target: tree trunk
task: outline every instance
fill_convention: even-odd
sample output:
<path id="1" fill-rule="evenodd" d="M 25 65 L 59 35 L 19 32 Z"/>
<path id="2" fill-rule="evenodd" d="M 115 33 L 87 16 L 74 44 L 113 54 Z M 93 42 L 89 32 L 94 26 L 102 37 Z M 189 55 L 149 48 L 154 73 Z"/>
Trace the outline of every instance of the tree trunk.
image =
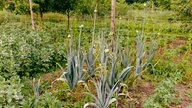
<path id="1" fill-rule="evenodd" d="M 35 30 L 34 17 L 33 12 L 32 8 L 33 10 L 32 0 L 29 0 L 30 5 L 30 9 L 31 17 L 32 29 Z"/>
<path id="2" fill-rule="evenodd" d="M 115 4 L 116 0 L 111 0 L 111 44 L 112 52 L 114 50 L 114 46 L 115 34 Z"/>
<path id="3" fill-rule="evenodd" d="M 154 2 L 152 1 L 151 0 L 152 4 L 152 8 L 151 9 L 154 14 L 155 9 Z"/>
<path id="4" fill-rule="evenodd" d="M 41 7 L 39 10 L 40 18 L 39 32 L 40 31 L 42 31 L 43 19 L 43 13 Z"/>
<path id="5" fill-rule="evenodd" d="M 67 16 L 68 20 L 67 18 L 68 22 L 67 26 L 67 30 L 69 33 L 70 25 L 70 10 L 67 10 Z"/>

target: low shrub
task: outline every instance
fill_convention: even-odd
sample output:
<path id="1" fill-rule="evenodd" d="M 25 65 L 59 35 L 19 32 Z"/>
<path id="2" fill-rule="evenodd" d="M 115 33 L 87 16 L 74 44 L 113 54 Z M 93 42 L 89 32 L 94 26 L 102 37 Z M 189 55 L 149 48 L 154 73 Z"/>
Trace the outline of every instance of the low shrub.
<path id="1" fill-rule="evenodd" d="M 24 104 L 25 100 L 23 95 L 22 94 L 21 90 L 23 86 L 23 84 L 21 84 L 21 81 L 19 77 L 18 76 L 14 76 L 9 79 L 6 79 L 1 76 L 0 77 L 0 86 L 1 84 L 0 91 L 0 107 L 3 108 L 1 107 L 6 108 L 18 108 Z"/>
<path id="2" fill-rule="evenodd" d="M 167 80 L 164 80 L 161 82 L 160 83 L 155 89 L 155 93 L 150 97 L 148 99 L 144 100 L 144 106 L 147 108 L 164 108 L 168 106 L 172 101 L 173 103 L 173 99 L 174 101 L 176 97 L 175 96 L 176 90 L 175 90 L 173 82 L 169 79 L 165 79 Z"/>

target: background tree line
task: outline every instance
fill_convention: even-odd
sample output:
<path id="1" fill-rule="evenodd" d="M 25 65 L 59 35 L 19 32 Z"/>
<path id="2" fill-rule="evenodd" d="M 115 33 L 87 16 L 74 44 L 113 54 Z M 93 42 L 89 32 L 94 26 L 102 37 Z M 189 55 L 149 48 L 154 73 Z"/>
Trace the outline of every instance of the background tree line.
<path id="1" fill-rule="evenodd" d="M 38 14 L 43 17 L 43 13 L 48 12 L 55 12 L 65 14 L 69 17 L 73 13 L 77 14 L 82 16 L 87 15 L 93 16 L 93 12 L 97 6 L 98 15 L 101 16 L 110 15 L 111 4 L 111 0 L 33 0 L 33 9 L 34 13 Z M 179 16 L 182 18 L 190 20 L 192 19 L 192 1 L 190 0 L 116 0 L 117 6 L 116 4 L 117 12 L 122 12 L 117 14 L 117 15 L 121 14 L 123 15 L 125 11 L 128 11 L 123 7 L 128 7 L 126 6 L 130 5 L 134 6 L 134 8 L 143 9 L 143 3 L 146 3 L 148 7 L 154 8 L 154 10 L 172 10 L 178 12 Z M 30 14 L 29 0 L 1 0 L 0 3 L 0 10 L 6 9 L 17 14 Z"/>

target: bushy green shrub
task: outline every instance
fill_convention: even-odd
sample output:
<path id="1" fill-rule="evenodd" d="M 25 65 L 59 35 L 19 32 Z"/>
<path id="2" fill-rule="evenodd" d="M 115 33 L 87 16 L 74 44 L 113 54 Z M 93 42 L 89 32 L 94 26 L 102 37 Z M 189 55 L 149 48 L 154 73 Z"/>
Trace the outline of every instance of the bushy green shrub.
<path id="1" fill-rule="evenodd" d="M 177 18 L 178 16 L 180 20 L 181 19 L 189 21 L 192 19 L 192 10 L 191 6 L 192 8 L 192 4 L 191 0 L 178 0 L 173 4 L 172 4 L 171 8 L 172 6 L 172 10 L 174 10 L 178 13 Z"/>
<path id="2" fill-rule="evenodd" d="M 161 61 L 160 60 L 155 68 L 155 70 L 149 72 L 154 75 L 154 80 L 159 82 L 160 81 L 161 81 L 167 78 L 171 78 L 172 80 L 176 82 L 184 80 L 183 79 L 183 68 L 178 65 L 175 64 L 171 62 Z"/>
<path id="3" fill-rule="evenodd" d="M 53 95 L 51 92 L 45 92 L 45 93 L 38 98 L 37 98 L 34 96 L 30 97 L 23 105 L 24 108 L 62 108 L 62 103 L 54 96 Z"/>
<path id="4" fill-rule="evenodd" d="M 14 12 L 15 12 L 15 14 L 20 14 L 21 16 L 22 14 L 30 14 L 30 6 L 29 6 L 29 3 L 16 3 L 14 4 Z M 33 4 L 33 12 L 37 14 L 38 13 L 39 7 L 37 4 Z M 12 9 L 11 7 L 10 8 Z M 11 6 L 11 5 L 10 5 Z"/>
<path id="5" fill-rule="evenodd" d="M 175 96 L 176 90 L 175 90 L 173 82 L 169 79 L 167 79 L 161 82 L 160 83 L 155 89 L 155 93 L 149 98 L 144 101 L 144 106 L 147 108 L 164 108 L 168 106 L 176 97 Z"/>
<path id="6" fill-rule="evenodd" d="M 25 100 L 24 101 L 24 96 L 22 95 L 21 90 L 23 86 L 21 83 L 20 78 L 18 76 L 14 76 L 9 79 L 9 81 L 7 78 L 7 80 L 1 76 L 0 77 L 0 87 L 1 85 L 0 90 L 0 108 L 20 108 L 23 104 Z"/>
<path id="7" fill-rule="evenodd" d="M 47 72 L 52 71 L 50 70 L 56 69 L 56 62 L 63 64 L 65 63 L 65 46 L 62 40 L 56 42 L 54 39 L 55 37 L 49 33 L 45 32 L 39 33 L 35 31 L 29 31 L 20 26 L 14 26 L 10 27 L 10 25 L 6 25 L 1 29 L 0 46 L 1 51 L 0 56 L 1 59 L 0 64 L 1 75 L 8 77 L 12 75 L 10 74 L 16 73 L 21 76 L 29 76 L 38 75 L 38 73 Z"/>

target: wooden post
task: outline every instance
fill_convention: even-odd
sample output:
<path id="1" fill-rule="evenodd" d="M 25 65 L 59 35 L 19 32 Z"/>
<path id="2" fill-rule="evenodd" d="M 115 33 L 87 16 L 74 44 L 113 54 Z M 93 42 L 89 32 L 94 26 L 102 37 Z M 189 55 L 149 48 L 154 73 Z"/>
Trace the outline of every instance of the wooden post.
<path id="1" fill-rule="evenodd" d="M 115 34 L 115 4 L 116 0 L 111 0 L 111 44 L 112 52 L 114 50 L 114 46 Z"/>
<path id="2" fill-rule="evenodd" d="M 31 19 L 32 25 L 32 29 L 35 30 L 34 17 L 33 12 L 32 8 L 33 10 L 32 0 L 29 0 L 30 6 Z"/>

